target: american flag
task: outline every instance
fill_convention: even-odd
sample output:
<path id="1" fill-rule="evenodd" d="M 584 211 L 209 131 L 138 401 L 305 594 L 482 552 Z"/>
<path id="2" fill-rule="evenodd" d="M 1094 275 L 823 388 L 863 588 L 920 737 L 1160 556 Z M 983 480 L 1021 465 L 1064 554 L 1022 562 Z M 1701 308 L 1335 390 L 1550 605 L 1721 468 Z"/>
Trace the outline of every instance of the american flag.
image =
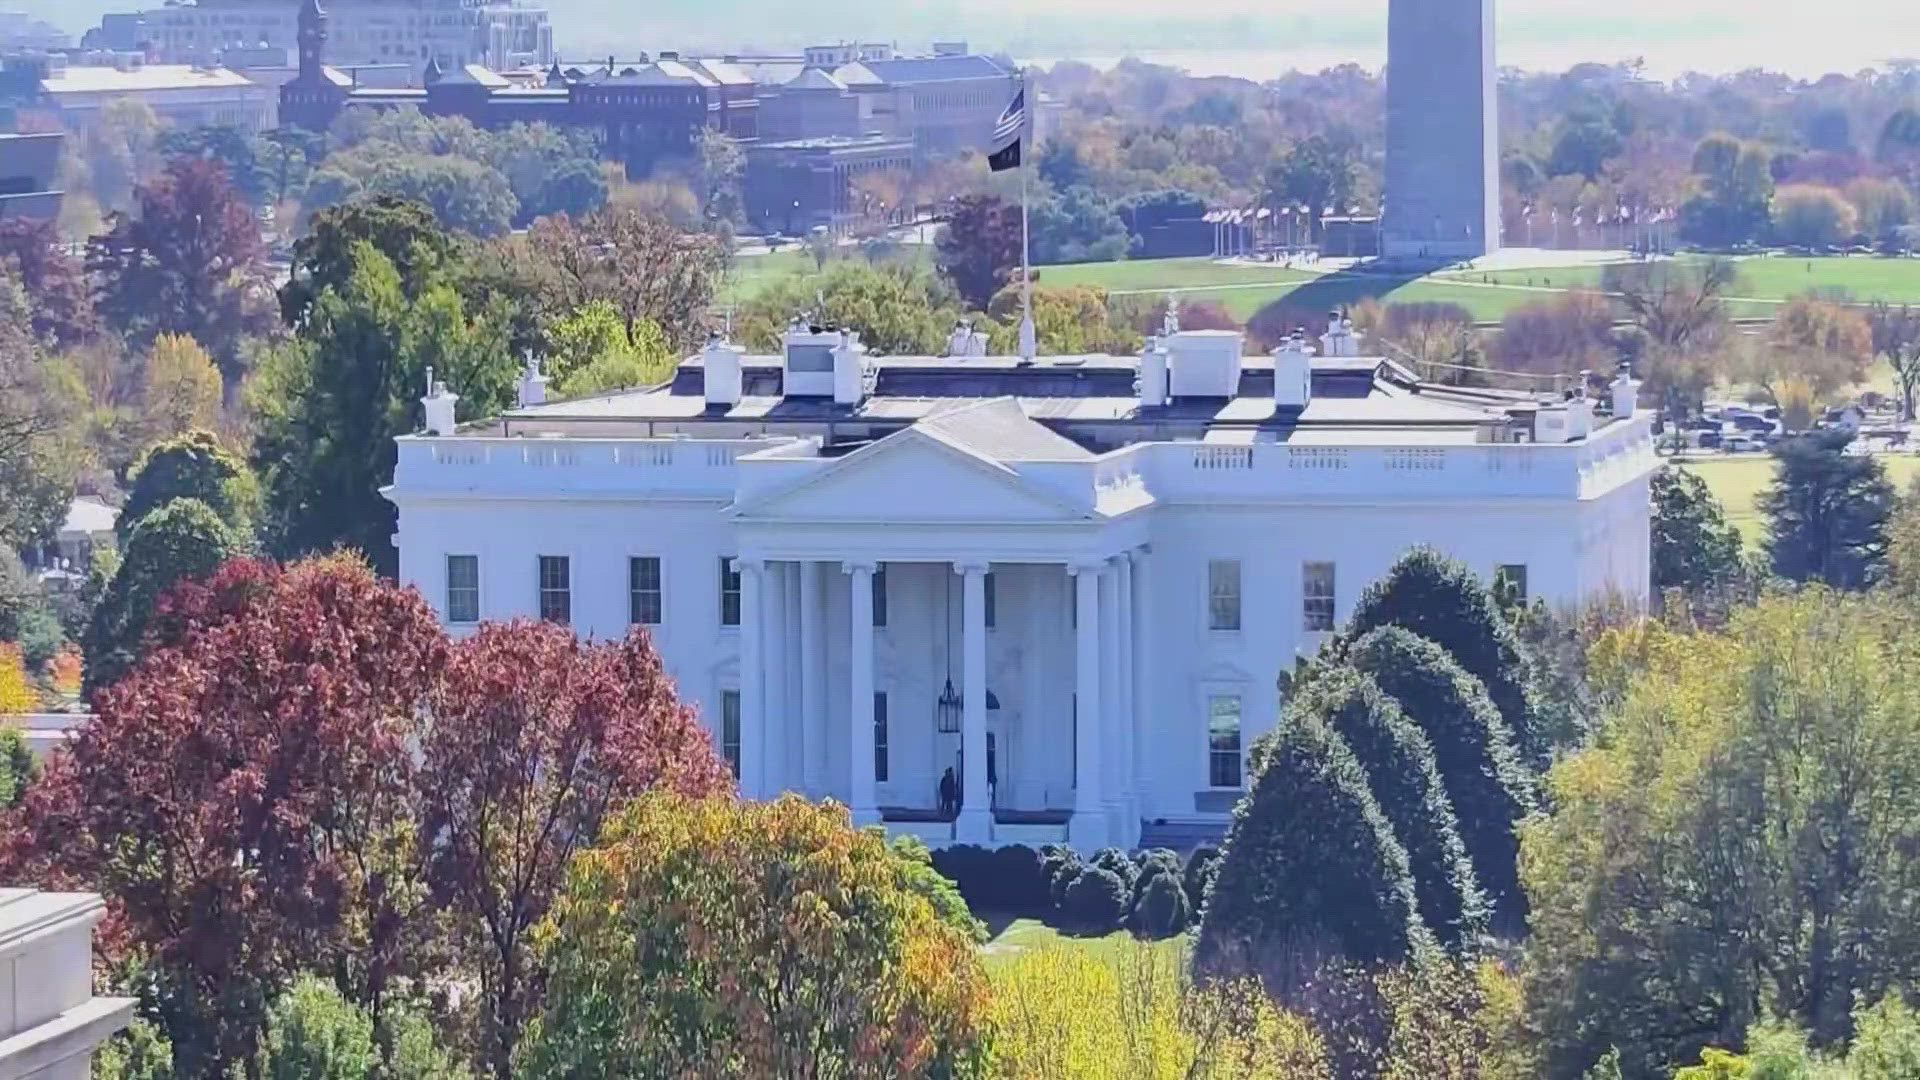
<path id="1" fill-rule="evenodd" d="M 996 145 L 1019 136 L 1025 125 L 1024 104 L 1024 87 L 1015 96 L 996 122 L 991 141 Z"/>

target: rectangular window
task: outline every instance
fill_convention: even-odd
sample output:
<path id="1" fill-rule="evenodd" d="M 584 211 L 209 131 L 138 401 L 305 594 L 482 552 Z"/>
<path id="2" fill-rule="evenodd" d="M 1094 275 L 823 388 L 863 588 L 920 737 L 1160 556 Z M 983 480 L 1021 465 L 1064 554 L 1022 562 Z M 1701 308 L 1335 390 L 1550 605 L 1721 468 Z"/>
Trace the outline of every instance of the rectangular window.
<path id="1" fill-rule="evenodd" d="M 570 622 L 570 559 L 566 556 L 540 556 L 538 560 L 539 577 L 539 615 L 542 620 L 565 624 Z"/>
<path id="2" fill-rule="evenodd" d="M 638 556 L 629 559 L 630 623 L 651 626 L 662 623 L 662 594 L 661 561 L 658 556 Z"/>
<path id="3" fill-rule="evenodd" d="M 735 779 L 739 779 L 741 772 L 741 700 L 739 690 L 722 690 L 721 695 L 720 747 L 723 758 L 728 764 Z"/>
<path id="4" fill-rule="evenodd" d="M 1524 605 L 1528 598 L 1527 566 L 1523 564 L 1502 564 L 1496 568 L 1493 584 L 1493 596 L 1504 605 Z"/>
<path id="5" fill-rule="evenodd" d="M 719 560 L 720 606 L 720 620 L 722 626 L 736 627 L 740 625 L 741 615 L 741 576 L 736 560 L 730 556 L 721 556 Z"/>
<path id="6" fill-rule="evenodd" d="M 995 582 L 995 575 L 991 572 L 984 574 L 984 623 L 987 628 L 995 628 L 997 619 L 997 608 Z"/>
<path id="7" fill-rule="evenodd" d="M 873 701 L 874 775 L 876 782 L 887 782 L 889 777 L 888 717 L 887 695 L 883 692 L 875 692 Z"/>
<path id="8" fill-rule="evenodd" d="M 477 555 L 447 555 L 446 560 L 446 618 L 449 623 L 473 623 L 479 621 L 479 584 Z"/>
<path id="9" fill-rule="evenodd" d="M 1214 788 L 1238 788 L 1242 786 L 1241 734 L 1241 698 L 1235 695 L 1209 695 L 1208 705 L 1209 785 Z"/>
<path id="10" fill-rule="evenodd" d="M 1237 631 L 1241 629 L 1241 566 L 1238 560 L 1212 560 L 1209 564 L 1209 627 L 1216 631 Z"/>
<path id="11" fill-rule="evenodd" d="M 887 626 L 887 602 L 886 569 L 885 564 L 878 564 L 871 576 L 872 604 L 872 625 L 877 628 Z"/>
<path id="12" fill-rule="evenodd" d="M 1336 608 L 1335 595 L 1335 564 L 1331 562 L 1309 561 L 1303 564 L 1303 627 L 1308 632 L 1329 632 L 1335 629 Z"/>

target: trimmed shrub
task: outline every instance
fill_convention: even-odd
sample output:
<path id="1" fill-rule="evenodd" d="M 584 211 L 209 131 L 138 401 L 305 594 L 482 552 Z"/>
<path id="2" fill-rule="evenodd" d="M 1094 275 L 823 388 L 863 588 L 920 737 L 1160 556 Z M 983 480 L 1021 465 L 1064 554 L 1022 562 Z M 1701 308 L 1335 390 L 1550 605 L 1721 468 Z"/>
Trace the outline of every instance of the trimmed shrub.
<path id="1" fill-rule="evenodd" d="M 1211 845 L 1200 845 L 1189 856 L 1183 875 L 1183 885 L 1188 898 L 1190 908 L 1196 919 L 1204 908 L 1208 892 L 1212 885 L 1221 855 L 1220 849 Z"/>
<path id="2" fill-rule="evenodd" d="M 1169 938 L 1183 932 L 1190 922 L 1192 911 L 1179 876 L 1162 871 L 1143 878 L 1138 890 L 1131 925 L 1135 933 L 1151 939 Z"/>
<path id="3" fill-rule="evenodd" d="M 957 844 L 947 846 L 931 853 L 931 861 L 935 870 L 954 883 L 970 908 L 985 909 L 992 907 L 993 885 L 991 851 L 973 844 Z"/>
<path id="4" fill-rule="evenodd" d="M 1547 761 L 1548 749 L 1538 735 L 1527 661 L 1517 636 L 1481 582 L 1465 565 L 1426 547 L 1417 547 L 1405 554 L 1382 579 L 1367 587 L 1356 604 L 1341 642 L 1350 642 L 1381 626 L 1397 625 L 1434 642 L 1449 653 L 1461 667 L 1480 679 L 1530 765 L 1537 769 Z"/>
<path id="5" fill-rule="evenodd" d="M 1039 917 L 1051 908 L 1049 881 L 1043 874 L 1044 868 L 1040 854 L 1032 848 L 1022 845 L 1009 845 L 995 850 L 989 860 L 997 906 L 1010 913 Z"/>
<path id="6" fill-rule="evenodd" d="M 1111 846 L 1098 850 L 1088 863 L 1089 867 L 1100 867 L 1111 871 L 1120 879 L 1130 893 L 1139 874 L 1139 868 L 1132 858 L 1120 848 Z"/>
<path id="7" fill-rule="evenodd" d="M 1066 890 L 1062 911 L 1063 918 L 1076 930 L 1089 934 L 1104 934 L 1119 929 L 1127 909 L 1129 888 L 1116 872 L 1104 866 L 1088 864 Z"/>
<path id="8" fill-rule="evenodd" d="M 1301 708 L 1315 710 L 1342 737 L 1365 772 L 1376 801 L 1408 855 L 1417 900 L 1424 922 L 1442 944 L 1457 949 L 1486 930 L 1486 905 L 1461 841 L 1453 810 L 1435 766 L 1432 749 L 1425 736 L 1370 678 L 1348 668 L 1337 668 L 1315 682 L 1301 697 Z"/>
<path id="9" fill-rule="evenodd" d="M 1134 852 L 1133 860 L 1138 870 L 1137 880 L 1143 880 L 1160 872 L 1172 873 L 1176 878 L 1182 874 L 1182 865 L 1178 854 L 1170 848 L 1161 847 Z"/>
<path id="10" fill-rule="evenodd" d="M 1276 729 L 1254 742 L 1250 757 L 1252 787 L 1238 806 L 1202 918 L 1194 963 L 1200 972 L 1218 975 L 1257 974 L 1285 1001 L 1314 973 L 1341 956 L 1361 964 L 1404 962 L 1430 948 L 1430 936 L 1420 921 L 1407 855 L 1375 801 L 1365 772 L 1343 740 L 1316 714 L 1290 703 Z"/>
<path id="11" fill-rule="evenodd" d="M 1526 898 L 1518 883 L 1518 822 L 1535 808 L 1533 780 L 1515 748 L 1510 733 L 1481 684 L 1436 643 L 1395 625 L 1372 629 L 1347 648 L 1346 661 L 1373 680 L 1426 735 L 1457 820 L 1459 832 L 1480 883 L 1492 905 L 1495 922 L 1504 932 L 1518 934 L 1525 926 Z"/>
<path id="12" fill-rule="evenodd" d="M 1085 866 L 1077 853 L 1070 849 L 1061 849 L 1053 859 L 1043 865 L 1049 870 L 1048 883 L 1049 908 L 1056 910 L 1064 910 L 1066 891 Z"/>

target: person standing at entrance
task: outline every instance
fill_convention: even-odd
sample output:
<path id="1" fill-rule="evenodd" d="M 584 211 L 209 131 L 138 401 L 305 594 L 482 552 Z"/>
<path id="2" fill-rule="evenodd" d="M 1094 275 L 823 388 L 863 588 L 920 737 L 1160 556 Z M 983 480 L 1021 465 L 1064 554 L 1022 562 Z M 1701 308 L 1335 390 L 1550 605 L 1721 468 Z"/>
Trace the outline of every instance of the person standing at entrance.
<path id="1" fill-rule="evenodd" d="M 951 819 L 957 816 L 958 808 L 958 787 L 953 767 L 947 767 L 940 780 L 938 793 L 940 813 L 943 818 Z"/>

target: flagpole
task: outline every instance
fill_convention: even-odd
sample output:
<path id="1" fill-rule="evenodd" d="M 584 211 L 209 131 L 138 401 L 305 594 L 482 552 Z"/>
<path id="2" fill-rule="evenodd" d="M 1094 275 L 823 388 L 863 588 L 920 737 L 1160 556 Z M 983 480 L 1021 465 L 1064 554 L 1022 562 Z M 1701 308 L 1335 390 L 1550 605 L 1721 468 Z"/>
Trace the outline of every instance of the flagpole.
<path id="1" fill-rule="evenodd" d="M 1032 314 L 1029 225 L 1029 146 L 1020 145 L 1021 203 L 1021 251 L 1022 317 L 1019 333 L 1019 348 L 1022 359 L 1033 360 L 1037 355 L 1037 334 Z M 1033 112 L 1033 103 L 1026 102 L 1024 96 L 1026 82 L 1024 69 L 1020 72 L 1018 96 L 1022 104 L 1021 128 L 1015 139 L 1020 143 L 1026 143 Z"/>

